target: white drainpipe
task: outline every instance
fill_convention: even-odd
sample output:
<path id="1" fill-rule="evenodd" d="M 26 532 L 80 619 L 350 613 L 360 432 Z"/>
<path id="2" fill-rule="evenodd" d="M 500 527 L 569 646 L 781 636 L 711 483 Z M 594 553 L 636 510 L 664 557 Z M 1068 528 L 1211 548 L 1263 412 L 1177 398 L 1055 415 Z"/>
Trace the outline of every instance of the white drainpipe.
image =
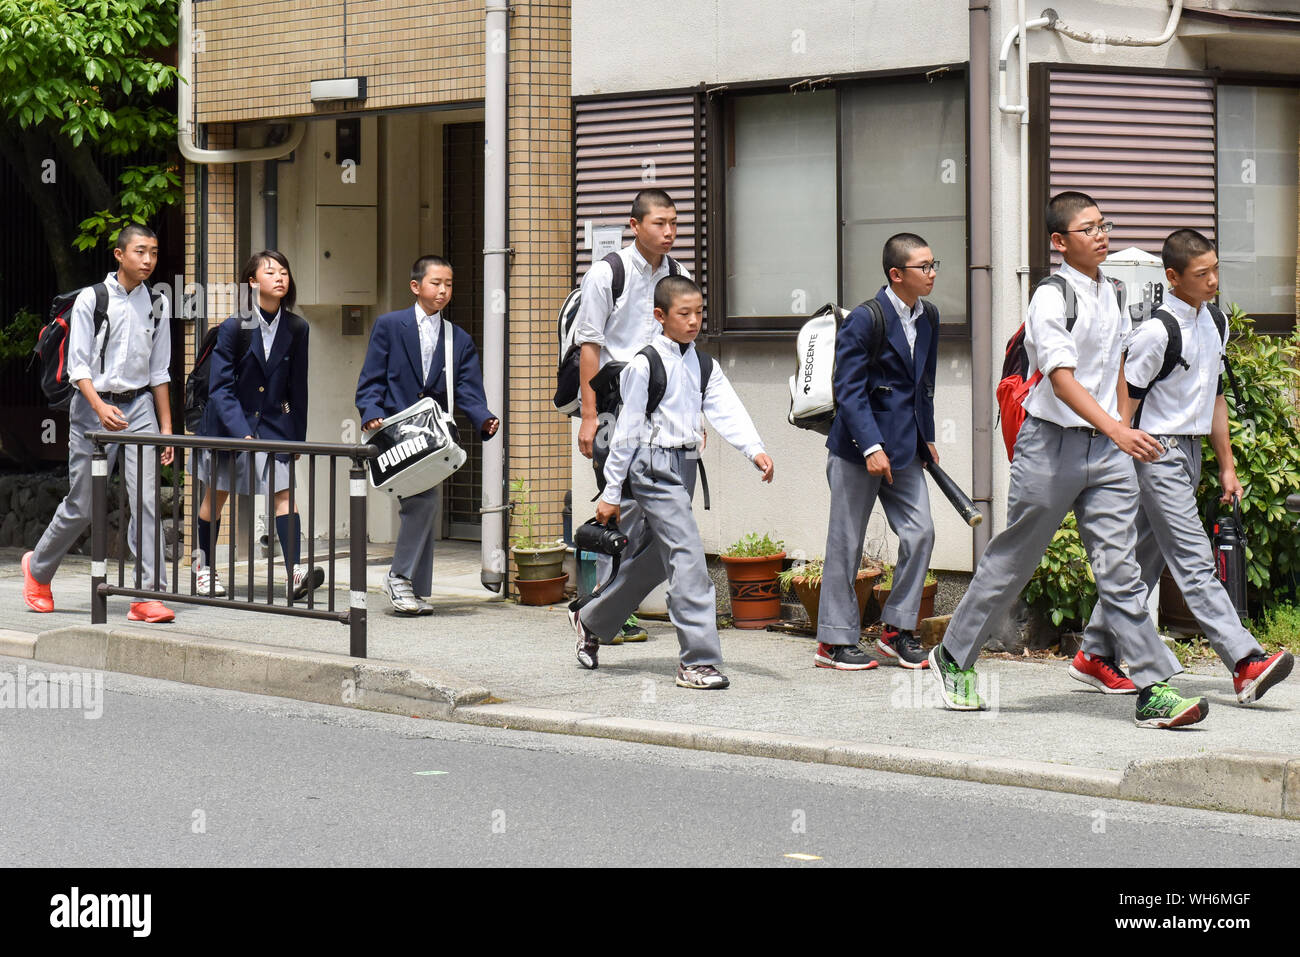
<path id="1" fill-rule="evenodd" d="M 258 148 L 213 150 L 201 149 L 195 145 L 191 80 L 193 75 L 192 0 L 181 0 L 178 13 L 178 70 L 180 77 L 178 88 L 178 146 L 185 159 L 194 164 L 217 164 L 262 161 L 287 156 L 299 146 L 306 132 L 306 122 L 293 122 L 288 136 L 283 143 Z"/>
<path id="2" fill-rule="evenodd" d="M 485 0 L 485 67 L 484 260 L 483 367 L 485 392 L 489 408 L 504 419 L 495 440 L 483 444 L 481 583 L 489 590 L 500 593 L 506 580 L 504 477 L 505 447 L 505 335 L 507 292 L 506 195 L 506 148 L 508 0 Z"/>

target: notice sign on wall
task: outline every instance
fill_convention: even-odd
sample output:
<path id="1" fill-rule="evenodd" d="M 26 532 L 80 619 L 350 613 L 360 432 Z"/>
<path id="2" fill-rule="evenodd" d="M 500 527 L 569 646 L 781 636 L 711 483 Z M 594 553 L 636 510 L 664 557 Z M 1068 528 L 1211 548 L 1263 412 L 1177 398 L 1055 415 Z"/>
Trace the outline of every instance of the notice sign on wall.
<path id="1" fill-rule="evenodd" d="M 623 226 L 597 226 L 592 229 L 592 262 L 597 261 L 610 253 L 619 250 L 622 246 Z"/>

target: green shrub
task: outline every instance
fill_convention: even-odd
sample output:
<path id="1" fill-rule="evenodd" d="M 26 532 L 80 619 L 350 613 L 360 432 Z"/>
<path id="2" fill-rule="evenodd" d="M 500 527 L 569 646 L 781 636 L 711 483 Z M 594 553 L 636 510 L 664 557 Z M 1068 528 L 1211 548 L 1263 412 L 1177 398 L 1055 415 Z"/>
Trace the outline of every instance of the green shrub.
<path id="1" fill-rule="evenodd" d="M 1053 624 L 1058 627 L 1065 623 L 1078 629 L 1090 616 L 1097 597 L 1096 583 L 1086 552 L 1078 533 L 1074 513 L 1070 511 L 1066 516 L 1022 594 L 1025 601 L 1049 616 Z"/>
<path id="2" fill-rule="evenodd" d="M 1300 606 L 1287 603 L 1281 603 L 1268 608 L 1259 619 L 1250 624 L 1250 629 L 1258 641 L 1270 651 L 1286 648 L 1296 654 L 1300 654 Z"/>
<path id="3" fill-rule="evenodd" d="M 879 587 L 886 590 L 892 589 L 892 582 L 894 566 L 886 564 L 882 567 L 882 571 L 879 578 L 875 583 L 875 587 Z M 928 570 L 924 580 L 924 586 L 928 586 L 937 584 L 937 578 L 933 571 Z"/>
<path id="4" fill-rule="evenodd" d="M 24 308 L 20 308 L 6 325 L 0 329 L 0 359 L 12 359 L 25 357 L 31 354 L 43 323 L 41 316 Z"/>
<path id="5" fill-rule="evenodd" d="M 1240 507 L 1246 540 L 1247 576 L 1260 609 L 1300 597 L 1296 585 L 1300 564 L 1295 517 L 1284 508 L 1287 495 L 1300 490 L 1300 444 L 1296 440 L 1300 419 L 1295 393 L 1300 384 L 1300 330 L 1286 338 L 1257 335 L 1252 321 L 1237 305 L 1230 306 L 1229 321 L 1232 334 L 1227 351 L 1241 394 L 1242 408 L 1237 408 L 1232 388 L 1226 390 L 1237 475 L 1245 491 Z M 1203 440 L 1203 465 L 1198 496 L 1203 516 L 1222 494 L 1218 463 L 1208 439 Z"/>
<path id="6" fill-rule="evenodd" d="M 744 536 L 725 550 L 722 555 L 729 557 L 751 558 L 776 556 L 784 551 L 784 540 L 773 540 L 767 533 L 761 536 L 751 532 Z"/>

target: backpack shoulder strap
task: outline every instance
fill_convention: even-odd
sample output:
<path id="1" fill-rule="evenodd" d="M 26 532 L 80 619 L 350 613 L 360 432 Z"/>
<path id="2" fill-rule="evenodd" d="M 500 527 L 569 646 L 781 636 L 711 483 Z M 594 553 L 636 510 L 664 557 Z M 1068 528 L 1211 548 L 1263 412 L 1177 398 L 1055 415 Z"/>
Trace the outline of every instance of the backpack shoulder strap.
<path id="1" fill-rule="evenodd" d="M 1076 321 L 1078 313 L 1077 306 L 1077 298 L 1067 280 L 1058 274 L 1052 274 L 1041 280 L 1034 290 L 1047 286 L 1057 289 L 1065 302 L 1065 321 L 1067 332 L 1071 332 Z"/>
<path id="2" fill-rule="evenodd" d="M 1153 313 L 1153 318 L 1158 318 L 1164 326 L 1167 336 L 1167 342 L 1162 364 L 1151 384 L 1164 380 L 1180 365 L 1185 369 L 1190 368 L 1182 354 L 1182 335 L 1177 318 L 1162 307 Z"/>
<path id="3" fill-rule="evenodd" d="M 1216 304 L 1207 302 L 1206 306 L 1215 324 L 1218 333 L 1220 344 L 1224 340 L 1227 322 L 1226 316 Z"/>
<path id="4" fill-rule="evenodd" d="M 699 362 L 700 376 L 700 389 L 702 398 L 707 393 L 707 389 L 714 367 L 714 360 L 711 354 L 701 351 L 697 348 L 697 357 Z"/>
<path id="5" fill-rule="evenodd" d="M 646 357 L 649 365 L 649 378 L 645 413 L 647 418 L 659 407 L 666 391 L 666 370 L 662 358 L 653 346 L 647 345 L 640 350 L 638 354 Z"/>
<path id="6" fill-rule="evenodd" d="M 668 260 L 669 274 L 671 276 L 676 276 L 681 275 L 682 269 L 679 262 L 670 256 L 664 256 Z"/>
<path id="7" fill-rule="evenodd" d="M 880 354 L 886 335 L 885 320 L 882 308 L 877 300 L 873 296 L 863 303 L 872 317 L 872 326 L 868 341 L 869 364 L 874 367 L 878 362 Z"/>
<path id="8" fill-rule="evenodd" d="M 1115 291 L 1118 307 L 1121 313 L 1124 313 L 1126 301 L 1126 286 L 1121 280 L 1111 277 L 1106 277 L 1113 287 Z"/>
<path id="9" fill-rule="evenodd" d="M 625 282 L 625 267 L 619 251 L 609 253 L 601 260 L 609 265 L 612 273 L 611 286 L 612 303 L 615 307 L 624 290 Z"/>
<path id="10" fill-rule="evenodd" d="M 453 326 L 444 317 L 442 324 L 444 351 L 444 363 L 445 385 L 447 400 L 447 414 L 454 417 L 454 394 L 453 357 L 455 342 Z"/>
<path id="11" fill-rule="evenodd" d="M 1227 377 L 1235 399 L 1235 408 L 1240 411 L 1244 409 L 1238 384 L 1225 348 L 1222 354 L 1222 359 Z M 1227 327 L 1227 317 L 1215 303 L 1206 303 L 1208 309 L 1217 328 L 1220 342 L 1223 342 Z"/>
<path id="12" fill-rule="evenodd" d="M 93 318 L 93 326 L 94 330 L 97 334 L 99 329 L 107 320 L 108 294 L 106 286 L 103 282 L 97 282 L 91 286 L 94 293 L 95 299 Z"/>

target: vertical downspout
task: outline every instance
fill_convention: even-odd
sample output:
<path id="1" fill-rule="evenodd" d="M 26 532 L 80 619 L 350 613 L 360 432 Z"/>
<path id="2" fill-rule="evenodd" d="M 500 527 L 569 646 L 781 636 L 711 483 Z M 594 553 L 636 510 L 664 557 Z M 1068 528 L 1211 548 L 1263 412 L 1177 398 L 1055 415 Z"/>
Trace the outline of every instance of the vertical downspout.
<path id="1" fill-rule="evenodd" d="M 972 463 L 973 499 L 984 519 L 973 531 L 973 564 L 977 564 L 990 539 L 992 522 L 993 442 L 992 428 L 993 362 L 991 258 L 992 241 L 991 179 L 991 98 L 990 21 L 989 0 L 969 0 L 970 88 L 968 101 L 970 140 L 969 178 L 970 184 L 970 290 L 972 369 Z"/>
<path id="2" fill-rule="evenodd" d="M 265 161 L 264 168 L 263 199 L 264 203 L 264 249 L 274 250 L 278 249 L 278 166 L 280 161 L 275 159 Z"/>
<path id="3" fill-rule="evenodd" d="M 506 237 L 506 145 L 508 0 L 485 0 L 485 96 L 484 231 L 483 360 L 484 384 L 488 407 L 504 418 L 504 404 L 507 242 Z M 483 444 L 481 583 L 492 592 L 501 592 L 506 578 L 504 480 L 506 429 L 502 426 L 495 441 Z"/>

